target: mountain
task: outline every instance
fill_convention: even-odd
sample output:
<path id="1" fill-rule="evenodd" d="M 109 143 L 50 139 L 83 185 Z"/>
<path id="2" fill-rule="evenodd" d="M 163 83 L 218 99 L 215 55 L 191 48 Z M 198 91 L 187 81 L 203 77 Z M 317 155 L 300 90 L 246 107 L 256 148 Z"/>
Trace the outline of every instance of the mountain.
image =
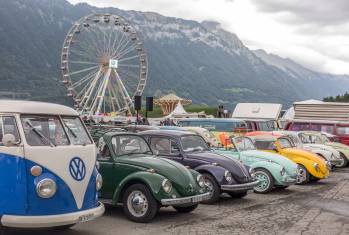
<path id="1" fill-rule="evenodd" d="M 93 12 L 110 13 L 119 15 L 127 19 L 139 32 L 144 42 L 149 61 L 149 75 L 144 95 L 154 95 L 158 96 L 174 91 L 180 96 L 192 99 L 194 103 L 212 105 L 223 104 L 230 106 L 238 102 L 276 102 L 289 105 L 296 100 L 308 99 L 312 98 L 316 99 L 344 92 L 349 89 L 349 77 L 318 73 L 304 68 L 289 61 L 294 66 L 277 63 L 258 52 L 249 50 L 236 35 L 225 30 L 216 22 L 205 21 L 199 22 L 164 16 L 150 12 L 125 11 L 115 8 L 98 8 L 85 4 L 73 5 L 64 0 L 13 0 L 9 1 L 1 0 L 0 7 L 0 97 L 7 96 L 49 101 L 67 104 L 71 104 L 71 100 L 66 95 L 66 91 L 61 82 L 60 65 L 60 54 L 63 41 L 69 29 L 76 20 Z M 280 57 L 278 61 L 284 61 Z"/>

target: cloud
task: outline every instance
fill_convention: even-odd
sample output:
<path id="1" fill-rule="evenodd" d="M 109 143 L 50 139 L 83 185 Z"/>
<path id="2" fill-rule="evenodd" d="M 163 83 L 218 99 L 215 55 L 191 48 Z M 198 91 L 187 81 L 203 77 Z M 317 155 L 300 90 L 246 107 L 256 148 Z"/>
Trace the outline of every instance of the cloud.
<path id="1" fill-rule="evenodd" d="M 349 0 L 261 0 L 251 0 L 257 6 L 258 10 L 265 12 L 271 13 L 288 12 L 294 16 L 290 18 L 296 21 L 296 22 L 311 23 L 322 25 L 340 24 L 348 22 L 349 14 Z"/>
<path id="2" fill-rule="evenodd" d="M 72 3 L 85 2 L 100 7 L 114 7 L 126 10 L 153 11 L 163 15 L 199 21 L 208 20 L 218 21 L 227 30 L 235 33 L 250 49 L 263 49 L 274 54 L 290 58 L 307 67 L 317 71 L 340 74 L 349 74 L 349 60 L 348 56 L 349 46 L 349 0 L 184 0 L 68 0 Z"/>

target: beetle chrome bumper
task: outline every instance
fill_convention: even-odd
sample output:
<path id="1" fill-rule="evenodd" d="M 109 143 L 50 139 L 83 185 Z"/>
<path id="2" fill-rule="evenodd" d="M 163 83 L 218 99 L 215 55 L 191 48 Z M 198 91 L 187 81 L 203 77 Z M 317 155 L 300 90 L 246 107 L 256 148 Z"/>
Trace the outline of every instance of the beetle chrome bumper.
<path id="1" fill-rule="evenodd" d="M 243 184 L 227 185 L 221 185 L 221 190 L 226 191 L 232 191 L 230 192 L 238 191 L 242 191 L 251 190 L 259 184 L 259 181 L 257 180 L 252 182 Z"/>
<path id="2" fill-rule="evenodd" d="M 280 182 L 284 185 L 287 185 L 288 186 L 296 183 L 297 182 L 297 178 L 286 177 Z"/>
<path id="3" fill-rule="evenodd" d="M 207 193 L 191 196 L 187 197 L 175 198 L 167 199 L 163 199 L 161 200 L 161 204 L 165 206 L 171 206 L 187 204 L 193 204 L 198 203 L 202 201 L 208 200 L 210 198 L 210 194 L 208 191 Z"/>
<path id="4" fill-rule="evenodd" d="M 98 207 L 82 211 L 70 213 L 55 215 L 33 216 L 28 216 L 6 215 L 1 216 L 1 222 L 2 226 L 8 227 L 21 228 L 44 228 L 60 226 L 74 224 L 89 221 L 102 216 L 105 210 L 103 203 L 99 203 Z"/>

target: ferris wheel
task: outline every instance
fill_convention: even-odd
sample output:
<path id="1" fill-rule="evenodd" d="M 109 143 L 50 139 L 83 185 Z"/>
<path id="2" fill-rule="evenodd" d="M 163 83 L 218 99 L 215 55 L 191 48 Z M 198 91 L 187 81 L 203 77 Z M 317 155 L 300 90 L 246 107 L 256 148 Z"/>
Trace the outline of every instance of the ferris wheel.
<path id="1" fill-rule="evenodd" d="M 73 24 L 64 41 L 61 56 L 62 81 L 67 89 L 67 96 L 72 97 L 76 110 L 80 113 L 86 115 L 97 115 L 101 113 L 130 114 L 133 106 L 133 97 L 136 95 L 141 95 L 146 85 L 148 70 L 147 56 L 141 40 L 135 28 L 128 23 L 125 19 L 119 16 L 110 14 L 93 14 L 82 18 Z"/>

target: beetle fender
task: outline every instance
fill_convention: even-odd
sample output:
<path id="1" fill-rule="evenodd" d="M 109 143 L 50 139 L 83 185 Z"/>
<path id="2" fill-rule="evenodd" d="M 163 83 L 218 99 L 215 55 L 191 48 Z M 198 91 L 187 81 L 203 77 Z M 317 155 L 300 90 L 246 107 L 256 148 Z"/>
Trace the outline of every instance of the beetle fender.
<path id="1" fill-rule="evenodd" d="M 161 189 L 162 181 L 166 178 L 161 175 L 160 174 L 142 171 L 143 172 L 137 172 L 129 175 L 125 178 L 120 183 L 116 188 L 113 197 L 112 203 L 115 204 L 119 202 L 122 198 L 121 194 L 125 188 L 129 183 L 133 184 L 134 183 L 142 183 L 146 185 L 151 191 L 153 195 L 157 200 L 161 200 L 159 193 Z"/>
<path id="2" fill-rule="evenodd" d="M 212 175 L 216 180 L 220 185 L 224 180 L 225 182 L 224 176 L 224 172 L 225 174 L 226 169 L 220 166 L 208 165 L 202 165 L 194 169 L 195 170 L 200 173 L 208 173 Z M 232 183 L 233 185 L 234 183 L 234 178 Z"/>

